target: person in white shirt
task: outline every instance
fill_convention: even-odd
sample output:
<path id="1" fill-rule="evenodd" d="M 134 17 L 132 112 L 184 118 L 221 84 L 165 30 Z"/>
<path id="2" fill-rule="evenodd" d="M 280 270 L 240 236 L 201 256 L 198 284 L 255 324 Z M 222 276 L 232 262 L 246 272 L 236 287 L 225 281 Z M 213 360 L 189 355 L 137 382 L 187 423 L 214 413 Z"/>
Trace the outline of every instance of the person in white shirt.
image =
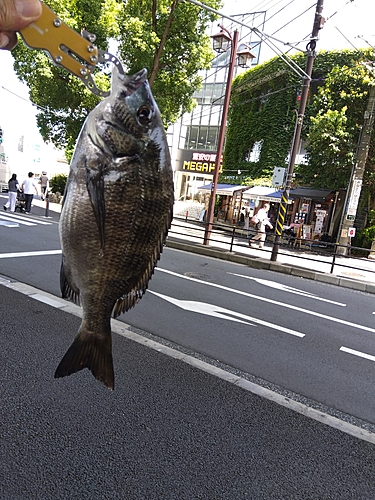
<path id="1" fill-rule="evenodd" d="M 37 186 L 36 185 L 33 178 L 34 174 L 31 172 L 28 173 L 28 178 L 24 181 L 22 185 L 22 189 L 25 195 L 25 213 L 30 213 L 31 211 L 31 205 L 33 198 L 34 193 L 38 194 Z"/>
<path id="2" fill-rule="evenodd" d="M 259 227 L 256 236 L 249 241 L 249 245 L 252 246 L 254 242 L 259 240 L 259 248 L 262 248 L 266 238 L 266 225 L 272 229 L 273 227 L 268 217 L 268 213 L 270 206 L 267 202 L 257 213 L 255 216 L 257 218 Z"/>

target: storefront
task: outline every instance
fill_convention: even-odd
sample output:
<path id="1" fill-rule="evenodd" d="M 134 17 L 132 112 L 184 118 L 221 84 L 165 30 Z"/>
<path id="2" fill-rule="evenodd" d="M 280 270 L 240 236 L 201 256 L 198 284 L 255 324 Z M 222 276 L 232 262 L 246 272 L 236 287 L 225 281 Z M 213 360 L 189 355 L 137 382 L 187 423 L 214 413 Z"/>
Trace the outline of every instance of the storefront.
<path id="1" fill-rule="evenodd" d="M 243 202 L 245 209 L 248 214 L 250 218 L 257 213 L 257 212 L 265 203 L 269 203 L 270 207 L 269 213 L 269 217 L 274 226 L 277 219 L 280 201 L 281 201 L 282 191 L 275 191 L 275 189 L 271 187 L 255 186 L 243 192 Z M 288 208 L 292 206 L 293 201 L 290 199 Z"/>
<path id="2" fill-rule="evenodd" d="M 241 211 L 244 205 L 242 197 L 243 192 L 247 190 L 248 186 L 225 184 L 218 184 L 216 188 L 216 195 L 220 197 L 220 200 L 217 212 L 217 220 L 224 221 L 222 222 L 237 223 L 240 219 L 241 215 Z M 199 194 L 204 197 L 207 207 L 210 194 L 211 194 L 212 184 L 210 184 L 199 187 Z"/>
<path id="3" fill-rule="evenodd" d="M 324 234 L 329 233 L 330 227 L 330 223 L 334 207 L 335 193 L 336 192 L 328 189 L 316 190 L 305 188 L 297 188 L 291 191 L 291 195 L 294 200 L 291 221 L 295 224 L 301 224 L 308 227 L 311 238 L 319 238 Z"/>
<path id="4" fill-rule="evenodd" d="M 216 153 L 210 152 L 202 152 L 190 150 L 179 150 L 176 161 L 175 172 L 175 189 L 176 199 L 183 200 L 194 200 L 202 202 L 199 192 L 200 188 L 212 181 L 216 166 Z"/>
<path id="5" fill-rule="evenodd" d="M 336 196 L 334 191 L 328 189 L 316 190 L 305 188 L 296 188 L 290 191 L 288 207 L 284 222 L 285 227 L 295 226 L 299 228 L 299 233 L 308 239 L 319 238 L 324 234 L 329 234 L 334 237 L 331 233 L 330 224 L 334 208 Z M 282 191 L 276 191 L 272 188 L 259 186 L 249 189 L 243 193 L 243 200 L 248 202 L 248 210 L 251 218 L 266 201 L 270 204 L 269 217 L 274 224 L 277 219 L 279 207 Z"/>

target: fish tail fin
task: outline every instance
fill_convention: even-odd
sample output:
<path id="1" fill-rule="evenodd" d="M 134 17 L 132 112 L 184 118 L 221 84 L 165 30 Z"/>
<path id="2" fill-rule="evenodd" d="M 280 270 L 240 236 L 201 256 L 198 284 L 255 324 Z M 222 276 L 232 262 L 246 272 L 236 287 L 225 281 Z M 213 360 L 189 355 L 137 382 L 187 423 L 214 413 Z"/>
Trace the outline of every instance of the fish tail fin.
<path id="1" fill-rule="evenodd" d="M 100 337 L 91 335 L 81 329 L 61 361 L 57 368 L 54 376 L 57 378 L 68 376 L 81 370 L 87 368 L 91 371 L 95 378 L 104 384 L 110 389 L 114 389 L 114 374 L 111 343 L 111 335 L 105 335 Z"/>

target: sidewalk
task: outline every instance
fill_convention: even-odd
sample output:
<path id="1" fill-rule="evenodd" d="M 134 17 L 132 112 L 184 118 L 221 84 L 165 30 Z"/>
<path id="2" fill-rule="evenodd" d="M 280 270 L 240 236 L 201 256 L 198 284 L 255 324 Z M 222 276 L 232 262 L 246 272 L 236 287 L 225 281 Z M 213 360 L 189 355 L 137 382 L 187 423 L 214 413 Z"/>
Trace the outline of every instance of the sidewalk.
<path id="1" fill-rule="evenodd" d="M 34 197 L 32 203 L 33 206 L 35 206 L 46 209 L 46 201 L 42 201 L 38 195 L 38 198 Z M 49 207 L 48 208 L 49 210 L 54 212 L 61 213 L 62 204 L 53 203 L 49 203 Z"/>
<path id="2" fill-rule="evenodd" d="M 267 242 L 263 250 L 249 247 L 246 239 L 236 239 L 233 252 L 229 252 L 229 235 L 220 235 L 221 241 L 217 241 L 219 235 L 215 235 L 215 240 L 207 246 L 203 244 L 203 236 L 202 227 L 193 222 L 174 218 L 172 228 L 167 239 L 166 246 L 211 257 L 235 262 L 255 268 L 269 270 L 331 284 L 369 293 L 375 294 L 375 261 L 363 259 L 358 259 L 343 257 L 336 257 L 336 264 L 331 274 L 332 255 L 322 255 L 314 251 L 297 251 L 281 246 L 276 262 L 270 262 L 272 244 Z M 49 203 L 49 211 L 61 213 L 61 204 Z M 39 199 L 34 198 L 33 205 L 46 209 L 46 202 Z M 176 235 L 176 228 L 180 233 Z M 361 268 L 357 267 L 360 262 Z"/>
<path id="3" fill-rule="evenodd" d="M 208 246 L 203 245 L 203 226 L 197 226 L 194 222 L 174 219 L 171 230 L 166 243 L 168 247 L 179 249 L 235 262 L 255 268 L 269 270 L 335 285 L 375 294 L 375 262 L 371 260 L 337 256 L 335 265 L 331 274 L 333 255 L 323 255 L 318 252 L 309 250 L 297 250 L 280 247 L 276 262 L 271 262 L 272 243 L 267 243 L 262 250 L 249 247 L 247 239 L 238 237 L 234 238 L 233 252 L 229 251 L 230 234 L 215 234 Z"/>

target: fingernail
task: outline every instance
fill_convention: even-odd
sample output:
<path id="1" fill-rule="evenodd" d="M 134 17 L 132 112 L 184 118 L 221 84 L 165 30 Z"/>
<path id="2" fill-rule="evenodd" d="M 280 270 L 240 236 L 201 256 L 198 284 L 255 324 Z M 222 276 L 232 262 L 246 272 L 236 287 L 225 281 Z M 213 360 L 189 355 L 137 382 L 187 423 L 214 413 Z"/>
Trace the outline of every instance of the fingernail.
<path id="1" fill-rule="evenodd" d="M 19 15 L 27 19 L 32 18 L 36 18 L 40 15 L 41 11 L 41 5 L 39 0 L 14 0 L 15 7 Z"/>

